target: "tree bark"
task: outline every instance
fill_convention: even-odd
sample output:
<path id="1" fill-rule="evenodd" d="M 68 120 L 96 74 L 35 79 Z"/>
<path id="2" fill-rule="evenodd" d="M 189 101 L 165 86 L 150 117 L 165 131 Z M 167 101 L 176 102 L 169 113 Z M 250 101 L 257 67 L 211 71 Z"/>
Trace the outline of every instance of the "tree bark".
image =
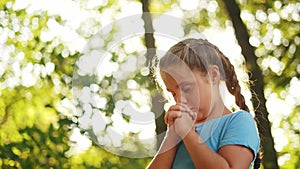
<path id="1" fill-rule="evenodd" d="M 142 4 L 143 13 L 142 18 L 144 22 L 145 34 L 145 44 L 147 49 L 146 56 L 147 61 L 146 62 L 147 66 L 151 67 L 152 65 L 152 61 L 155 56 L 156 52 L 155 41 L 153 34 L 154 32 L 151 15 L 149 9 L 149 0 L 141 0 Z"/>
<path id="2" fill-rule="evenodd" d="M 146 65 L 151 71 L 152 66 L 155 66 L 157 60 L 156 55 L 155 39 L 153 35 L 154 31 L 152 21 L 151 15 L 149 9 L 149 0 L 141 0 L 142 4 L 143 12 L 142 18 L 144 22 L 145 34 L 145 45 L 147 49 L 146 56 Z M 163 108 L 164 104 L 162 95 L 158 92 L 155 92 L 152 96 L 152 104 L 151 111 L 155 113 L 155 117 L 157 145 L 157 149 L 159 148 L 162 141 L 165 135 L 166 128 L 167 128 L 165 123 L 164 122 L 164 110 Z M 156 82 L 152 81 L 151 85 L 155 88 L 155 83 Z"/>
<path id="3" fill-rule="evenodd" d="M 266 100 L 264 94 L 264 80 L 261 69 L 257 63 L 257 58 L 254 52 L 254 47 L 250 45 L 249 41 L 249 37 L 246 26 L 242 21 L 240 17 L 240 9 L 238 5 L 235 0 L 223 0 L 226 7 L 234 28 L 237 40 L 242 49 L 242 53 L 245 58 L 247 69 L 251 72 L 249 75 L 250 81 L 254 83 L 250 86 L 252 94 L 252 101 L 255 111 L 255 117 L 257 121 L 258 129 L 261 136 L 262 149 L 264 153 L 262 161 L 263 165 L 265 169 L 277 169 L 279 168 L 277 160 L 277 155 L 276 151 L 274 147 L 274 141 L 271 132 L 271 125 L 268 119 L 268 114 L 266 106 Z"/>

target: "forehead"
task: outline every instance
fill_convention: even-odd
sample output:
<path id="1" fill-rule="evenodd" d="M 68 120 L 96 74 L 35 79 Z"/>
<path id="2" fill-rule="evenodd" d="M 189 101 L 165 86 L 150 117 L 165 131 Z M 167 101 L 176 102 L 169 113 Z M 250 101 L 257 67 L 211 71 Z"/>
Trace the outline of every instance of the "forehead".
<path id="1" fill-rule="evenodd" d="M 161 69 L 161 76 L 166 86 L 169 87 L 176 85 L 178 85 L 182 83 L 187 82 L 191 83 L 196 82 L 195 79 L 193 71 L 187 66 L 183 64 L 178 64 L 170 66 L 169 67 L 165 69 Z"/>

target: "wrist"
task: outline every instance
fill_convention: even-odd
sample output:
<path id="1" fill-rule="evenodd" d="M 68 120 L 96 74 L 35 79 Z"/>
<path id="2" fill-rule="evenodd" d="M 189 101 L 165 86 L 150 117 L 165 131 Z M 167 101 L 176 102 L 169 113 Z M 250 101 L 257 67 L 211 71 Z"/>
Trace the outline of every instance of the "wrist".
<path id="1" fill-rule="evenodd" d="M 186 129 L 184 129 L 182 130 L 177 133 L 178 135 L 182 140 L 186 137 L 192 133 L 195 133 L 195 127 L 190 127 Z"/>
<path id="2" fill-rule="evenodd" d="M 178 146 L 181 140 L 181 138 L 174 132 L 168 130 L 170 129 L 168 129 L 160 146 L 159 153 L 157 154 L 160 154 L 171 150 L 174 149 L 174 150 L 177 149 Z"/>
<path id="3" fill-rule="evenodd" d="M 191 130 L 185 135 L 186 136 L 182 138 L 183 142 L 185 143 L 193 141 L 193 142 L 195 141 L 199 143 L 197 144 L 201 144 L 205 142 L 204 141 L 198 134 L 195 130 Z"/>
<path id="4" fill-rule="evenodd" d="M 179 142 L 181 139 L 181 138 L 175 131 L 173 127 L 172 129 L 168 129 L 165 136 L 165 139 L 172 140 L 175 142 Z"/>

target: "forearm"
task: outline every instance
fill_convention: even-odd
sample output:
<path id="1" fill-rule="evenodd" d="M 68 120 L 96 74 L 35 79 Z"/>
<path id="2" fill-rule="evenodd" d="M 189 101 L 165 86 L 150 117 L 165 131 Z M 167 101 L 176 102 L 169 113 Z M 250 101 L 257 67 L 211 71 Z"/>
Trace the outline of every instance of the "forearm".
<path id="1" fill-rule="evenodd" d="M 178 147 L 179 137 L 174 135 L 170 136 L 171 135 L 167 135 L 163 141 L 158 152 L 156 154 L 147 168 L 148 169 L 155 169 L 159 168 L 162 169 L 162 168 L 166 169 L 170 169 L 172 166 L 173 161 Z"/>
<path id="2" fill-rule="evenodd" d="M 159 169 L 157 168 L 164 169 L 169 169 L 173 166 L 172 165 L 177 149 L 177 147 L 175 147 L 167 151 L 162 153 L 158 152 L 152 160 L 150 164 L 148 165 L 147 169 Z"/>
<path id="3" fill-rule="evenodd" d="M 196 168 L 199 169 L 213 168 L 216 169 L 226 169 L 230 168 L 229 163 L 220 155 L 209 148 L 199 136 L 195 131 L 191 130 L 183 139 L 186 148 L 189 153 Z"/>

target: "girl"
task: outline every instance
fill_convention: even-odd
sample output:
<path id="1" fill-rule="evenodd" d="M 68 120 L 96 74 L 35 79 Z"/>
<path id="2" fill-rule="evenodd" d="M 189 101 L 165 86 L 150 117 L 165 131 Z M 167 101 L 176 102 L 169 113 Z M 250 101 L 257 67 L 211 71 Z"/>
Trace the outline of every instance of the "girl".
<path id="1" fill-rule="evenodd" d="M 172 94 L 176 104 L 170 107 L 165 116 L 165 121 L 168 127 L 168 130 L 159 150 L 148 167 L 148 169 L 166 168 L 183 169 L 195 168 L 200 169 L 206 168 L 213 169 L 217 168 L 224 169 L 230 168 L 245 169 L 250 169 L 255 161 L 259 163 L 260 159 L 257 155 L 259 150 L 260 142 L 256 126 L 243 97 L 233 66 L 228 59 L 218 48 L 206 40 L 198 39 L 186 39 L 174 45 L 161 59 L 159 64 L 160 74 L 166 90 Z M 225 106 L 221 97 L 219 89 L 219 85 L 221 81 L 225 81 L 228 91 L 235 96 L 236 104 L 242 109 L 233 113 Z M 258 168 L 259 164 L 254 166 Z"/>

